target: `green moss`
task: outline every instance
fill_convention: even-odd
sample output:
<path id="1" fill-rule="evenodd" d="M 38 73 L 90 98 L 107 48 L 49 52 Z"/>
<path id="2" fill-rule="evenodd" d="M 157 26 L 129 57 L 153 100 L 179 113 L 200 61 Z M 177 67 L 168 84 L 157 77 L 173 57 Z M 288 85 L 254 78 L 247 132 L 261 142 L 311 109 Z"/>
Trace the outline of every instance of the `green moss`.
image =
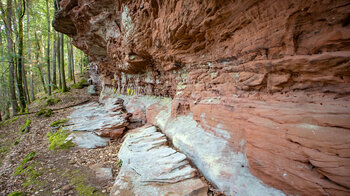
<path id="1" fill-rule="evenodd" d="M 68 119 L 59 119 L 61 120 L 54 121 L 49 125 L 52 127 L 58 127 L 63 125 L 68 122 Z"/>
<path id="2" fill-rule="evenodd" d="M 72 85 L 72 88 L 79 89 L 85 88 L 84 87 L 89 85 L 86 79 L 84 78 L 83 77 L 80 81 Z"/>
<path id="3" fill-rule="evenodd" d="M 12 192 L 6 196 L 25 196 L 26 194 L 22 192 L 14 191 L 16 192 Z"/>
<path id="4" fill-rule="evenodd" d="M 36 116 L 41 116 L 50 117 L 53 113 L 52 109 L 48 109 L 44 108 L 40 110 L 36 113 Z"/>
<path id="5" fill-rule="evenodd" d="M 78 170 L 72 172 L 73 176 L 71 179 L 71 182 L 74 186 L 75 184 L 75 189 L 78 193 L 79 195 L 86 196 L 99 196 L 104 195 L 101 193 L 97 193 L 98 190 L 94 187 L 87 185 L 86 180 L 87 182 L 87 177 L 84 175 L 79 175 L 79 173 L 82 173 Z"/>
<path id="6" fill-rule="evenodd" d="M 29 166 L 25 169 L 23 173 L 25 174 L 26 178 L 24 183 L 23 184 L 24 187 L 26 187 L 30 185 L 31 184 L 39 184 L 41 183 L 37 180 L 35 179 L 37 178 L 42 174 L 36 170 L 34 166 L 35 165 L 31 165 Z"/>
<path id="7" fill-rule="evenodd" d="M 15 169 L 14 175 L 18 175 L 23 173 L 25 168 L 26 167 L 24 167 L 26 163 L 27 163 L 33 159 L 35 157 L 36 153 L 34 150 L 33 152 L 31 152 L 27 155 L 25 157 L 22 161 L 20 165 Z"/>
<path id="8" fill-rule="evenodd" d="M 50 98 L 46 100 L 46 102 L 45 106 L 49 106 L 59 103 L 61 100 L 57 98 Z"/>
<path id="9" fill-rule="evenodd" d="M 68 133 L 66 132 L 68 131 L 61 128 L 60 129 L 53 133 L 49 132 L 47 135 L 50 144 L 49 147 L 50 150 L 61 149 L 68 149 L 75 146 L 73 142 L 70 140 L 66 140 L 70 133 Z"/>
<path id="10" fill-rule="evenodd" d="M 35 162 L 31 164 L 26 164 L 29 162 L 36 156 L 36 152 L 32 151 L 34 152 L 29 153 L 22 161 L 20 165 L 15 169 L 14 175 L 21 175 L 25 176 L 25 180 L 23 184 L 24 187 L 26 187 L 30 185 L 31 184 L 39 184 L 41 183 L 37 180 L 36 179 L 42 174 L 36 170 L 34 166 L 38 164 L 38 162 Z"/>
<path id="11" fill-rule="evenodd" d="M 1 123 L 0 126 L 6 126 L 10 124 L 11 124 L 19 119 L 18 115 L 17 117 L 12 118 Z"/>
<path id="12" fill-rule="evenodd" d="M 14 145 L 16 145 L 20 142 L 21 138 L 21 136 L 15 140 Z"/>
<path id="13" fill-rule="evenodd" d="M 31 120 L 30 119 L 26 119 L 26 123 L 22 125 L 19 131 L 23 133 L 21 134 L 24 134 L 28 132 L 29 131 L 29 127 L 31 123 Z"/>

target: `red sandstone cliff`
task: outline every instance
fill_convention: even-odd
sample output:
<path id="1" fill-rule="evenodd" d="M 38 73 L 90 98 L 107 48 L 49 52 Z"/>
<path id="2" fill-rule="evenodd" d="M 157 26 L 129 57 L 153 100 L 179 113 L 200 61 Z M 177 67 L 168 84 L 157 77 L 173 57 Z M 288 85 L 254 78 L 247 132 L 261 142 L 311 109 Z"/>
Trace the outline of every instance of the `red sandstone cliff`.
<path id="1" fill-rule="evenodd" d="M 163 1 L 151 0 L 60 0 L 61 9 L 56 15 L 53 24 L 56 30 L 73 37 L 75 46 L 84 51 L 96 65 L 103 85 L 112 86 L 124 93 L 131 89 L 138 94 L 159 95 L 173 98 L 171 116 L 193 113 L 193 118 L 206 130 L 227 140 L 234 151 L 247 153 L 250 171 L 266 184 L 290 194 L 311 195 L 350 195 L 350 189 L 350 2 L 346 0 L 342 1 L 259 1 L 255 0 L 241 1 L 207 0 L 202 1 L 174 0 Z M 225 138 L 214 131 L 219 127 L 229 133 Z"/>

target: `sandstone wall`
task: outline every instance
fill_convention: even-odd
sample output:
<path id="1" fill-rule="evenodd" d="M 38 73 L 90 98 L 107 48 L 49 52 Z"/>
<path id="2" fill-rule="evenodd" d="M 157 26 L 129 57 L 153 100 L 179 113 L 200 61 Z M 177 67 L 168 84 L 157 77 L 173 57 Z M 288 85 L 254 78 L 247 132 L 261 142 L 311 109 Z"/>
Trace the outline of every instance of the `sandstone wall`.
<path id="1" fill-rule="evenodd" d="M 212 0 L 169 0 L 165 1 L 149 0 L 60 0 L 61 10 L 56 13 L 53 24 L 56 30 L 73 37 L 75 46 L 86 52 L 96 66 L 103 86 L 116 88 L 118 93 L 172 97 L 170 115 L 174 119 L 189 115 L 206 132 L 227 142 L 230 152 L 242 153 L 247 158 L 249 171 L 264 183 L 289 194 L 310 195 L 350 195 L 350 29 L 350 1 L 294 1 L 250 0 L 246 1 Z M 226 168 L 234 163 L 224 162 Z M 230 179 L 232 174 L 221 173 Z M 222 152 L 228 149 L 217 149 Z"/>

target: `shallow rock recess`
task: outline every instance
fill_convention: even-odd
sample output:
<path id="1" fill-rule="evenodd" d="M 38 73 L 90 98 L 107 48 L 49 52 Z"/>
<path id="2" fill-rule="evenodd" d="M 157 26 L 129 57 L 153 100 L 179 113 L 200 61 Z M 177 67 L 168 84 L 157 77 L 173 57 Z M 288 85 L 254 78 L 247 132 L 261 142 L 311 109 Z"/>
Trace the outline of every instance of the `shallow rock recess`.
<path id="1" fill-rule="evenodd" d="M 60 9 L 55 15 L 54 25 L 55 29 L 73 38 L 73 44 L 89 56 L 93 82 L 102 86 L 103 90 L 101 101 L 106 101 L 109 96 L 128 95 L 125 101 L 136 104 L 125 104 L 128 112 L 133 113 L 129 121 L 156 124 L 194 163 L 208 180 L 228 195 L 245 194 L 251 187 L 241 186 L 250 182 L 240 179 L 251 179 L 259 189 L 290 195 L 350 195 L 350 17 L 350 4 L 348 0 L 324 1 L 249 0 L 245 1 L 209 0 L 197 1 L 175 0 L 164 1 L 148 0 L 60 0 Z M 200 138 L 213 148 L 206 148 L 188 138 Z M 219 166 L 207 165 L 214 161 L 221 161 Z M 167 99 L 160 104 L 151 105 L 159 101 L 162 97 Z M 179 127 L 180 122 L 192 122 Z M 183 130 L 177 133 L 172 127 Z"/>

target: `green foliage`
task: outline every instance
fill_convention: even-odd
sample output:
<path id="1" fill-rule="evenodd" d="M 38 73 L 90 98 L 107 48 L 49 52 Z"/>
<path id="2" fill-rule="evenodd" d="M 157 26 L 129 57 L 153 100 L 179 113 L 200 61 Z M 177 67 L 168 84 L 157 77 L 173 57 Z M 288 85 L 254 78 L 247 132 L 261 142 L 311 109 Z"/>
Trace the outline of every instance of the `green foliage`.
<path id="1" fill-rule="evenodd" d="M 77 83 L 72 85 L 72 88 L 79 89 L 85 88 L 84 87 L 89 85 L 86 79 L 84 78 L 83 78 Z"/>
<path id="2" fill-rule="evenodd" d="M 14 174 L 15 176 L 23 173 L 26 170 L 23 170 L 27 167 L 24 167 L 26 163 L 28 163 L 30 161 L 35 157 L 36 153 L 34 150 L 33 152 L 31 152 L 27 155 L 25 157 L 22 161 L 20 165 L 16 168 Z"/>
<path id="3" fill-rule="evenodd" d="M 17 117 L 12 118 L 8 120 L 7 120 L 0 124 L 0 126 L 6 126 L 10 124 L 11 124 L 19 119 L 18 115 Z"/>
<path id="4" fill-rule="evenodd" d="M 117 168 L 120 168 L 122 166 L 123 162 L 124 161 L 120 160 L 119 161 L 117 165 Z"/>
<path id="5" fill-rule="evenodd" d="M 36 113 L 36 116 L 41 116 L 50 117 L 53 113 L 52 109 L 48 109 L 44 108 L 40 110 Z"/>
<path id="6" fill-rule="evenodd" d="M 68 135 L 71 134 L 66 132 L 68 131 L 61 128 L 60 129 L 53 133 L 49 132 L 47 135 L 50 144 L 49 147 L 50 150 L 61 149 L 68 149 L 75 146 L 73 142 L 71 140 L 67 140 Z"/>
<path id="7" fill-rule="evenodd" d="M 61 120 L 54 121 L 49 125 L 52 127 L 58 127 L 63 125 L 68 122 L 68 119 L 59 119 Z"/>
<path id="8" fill-rule="evenodd" d="M 29 131 L 29 127 L 31 123 L 31 120 L 30 119 L 26 119 L 26 123 L 22 125 L 19 131 L 23 133 L 21 134 L 24 134 L 28 132 Z"/>
<path id="9" fill-rule="evenodd" d="M 7 195 L 9 196 L 25 196 L 26 194 L 22 192 L 14 191 L 16 192 L 11 192 L 11 193 Z"/>
<path id="10" fill-rule="evenodd" d="M 59 103 L 61 100 L 58 98 L 50 98 L 46 100 L 46 102 L 45 106 L 49 106 Z"/>

